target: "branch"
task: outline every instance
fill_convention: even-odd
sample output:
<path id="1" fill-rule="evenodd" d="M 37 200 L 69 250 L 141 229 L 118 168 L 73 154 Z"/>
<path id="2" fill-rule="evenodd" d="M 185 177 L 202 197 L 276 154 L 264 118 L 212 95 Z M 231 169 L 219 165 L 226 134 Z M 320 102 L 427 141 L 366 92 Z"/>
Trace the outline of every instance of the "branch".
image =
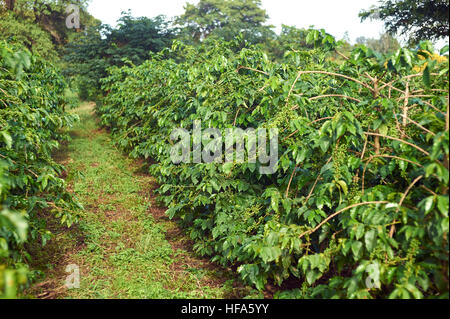
<path id="1" fill-rule="evenodd" d="M 312 195 L 315 188 L 321 176 L 321 174 L 319 173 L 309 193 L 304 202 L 304 204 L 306 204 Z M 333 159 L 332 155 L 328 160 L 324 166 L 325 166 Z"/>
<path id="2" fill-rule="evenodd" d="M 340 56 L 346 60 L 349 60 L 349 57 L 345 56 L 344 54 L 337 50 L 334 51 Z"/>
<path id="3" fill-rule="evenodd" d="M 288 105 L 289 99 L 294 89 L 295 85 L 299 79 L 303 72 L 304 71 L 299 71 L 299 72 L 291 87 L 287 97 L 286 100 L 286 106 Z"/>
<path id="4" fill-rule="evenodd" d="M 304 74 L 313 73 L 330 75 L 344 78 L 351 81 L 355 82 L 363 86 L 368 89 L 372 92 L 374 92 L 374 89 L 367 84 L 354 78 L 341 74 L 332 72 L 322 71 L 301 71 L 300 70 L 299 75 Z"/>
<path id="5" fill-rule="evenodd" d="M 290 187 L 293 179 L 296 173 L 297 169 L 299 165 L 300 164 L 297 164 L 294 169 L 294 171 L 293 171 L 291 176 L 286 190 L 285 197 L 288 198 L 289 192 Z"/>
<path id="6" fill-rule="evenodd" d="M 408 187 L 406 191 L 404 193 L 401 199 L 397 208 L 396 212 L 398 212 L 403 203 L 412 187 L 422 178 L 423 178 L 423 175 L 417 177 Z M 392 238 L 395 231 L 395 224 L 392 224 L 391 227 L 389 234 L 389 237 Z M 396 222 L 395 219 L 394 222 Z"/>
<path id="7" fill-rule="evenodd" d="M 266 72 L 259 70 L 253 68 L 247 67 L 240 65 L 236 70 L 236 72 L 239 72 L 240 69 L 245 69 L 260 73 L 268 76 L 269 74 Z"/>
<path id="8" fill-rule="evenodd" d="M 361 100 L 349 96 L 337 94 L 329 94 L 327 95 L 323 95 L 310 98 L 309 97 L 309 101 L 310 101 L 322 98 L 329 97 L 340 97 L 350 99 L 355 101 L 361 103 Z"/>
<path id="9" fill-rule="evenodd" d="M 333 218 L 339 214 L 352 208 L 365 205 L 376 204 L 387 204 L 390 202 L 386 201 L 374 201 L 370 202 L 366 202 L 353 204 L 334 213 L 329 216 L 317 226 L 311 230 L 309 230 L 301 234 L 299 238 L 301 238 L 306 235 L 314 233 L 326 223 Z"/>
<path id="10" fill-rule="evenodd" d="M 405 161 L 418 166 L 420 167 L 424 167 L 422 165 L 416 162 L 414 162 L 408 159 L 402 158 L 397 156 L 387 155 L 374 155 L 370 156 L 363 170 L 362 179 L 362 193 L 364 196 L 365 186 L 365 174 L 368 164 L 375 158 L 381 158 L 379 157 L 386 158 L 391 158 L 400 160 Z"/>
<path id="11" fill-rule="evenodd" d="M 405 141 L 401 139 L 385 135 L 381 134 L 375 133 L 364 132 L 364 134 L 372 136 L 377 136 L 387 138 L 389 139 L 398 141 L 411 146 L 415 148 L 423 153 L 428 156 L 431 154 L 418 146 L 409 142 Z"/>
<path id="12" fill-rule="evenodd" d="M 399 115 L 401 116 L 408 120 L 412 123 L 414 124 L 426 132 L 434 136 L 436 135 L 436 134 L 429 130 L 424 127 L 418 123 L 406 116 L 402 114 Z"/>

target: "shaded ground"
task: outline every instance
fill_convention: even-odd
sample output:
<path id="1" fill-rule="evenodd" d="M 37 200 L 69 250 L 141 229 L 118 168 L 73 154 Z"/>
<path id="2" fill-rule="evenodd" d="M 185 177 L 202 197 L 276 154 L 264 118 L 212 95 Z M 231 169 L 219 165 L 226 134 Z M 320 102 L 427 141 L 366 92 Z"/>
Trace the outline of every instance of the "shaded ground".
<path id="1" fill-rule="evenodd" d="M 203 259 L 196 257 L 189 249 L 190 243 L 175 223 L 166 218 L 164 209 L 156 205 L 152 190 L 158 187 L 152 177 L 142 173 L 142 165 L 126 157 L 114 147 L 107 132 L 100 130 L 93 112 L 93 104 L 84 104 L 74 112 L 80 115 L 81 121 L 71 132 L 72 140 L 57 156 L 57 160 L 66 166 L 67 170 L 65 176 L 68 187 L 84 206 L 85 211 L 81 213 L 80 222 L 69 229 L 62 227 L 52 219 L 42 213 L 55 237 L 42 249 L 37 245 L 32 251 L 32 268 L 41 270 L 43 281 L 38 281 L 25 293 L 38 298 L 225 298 L 262 297 L 257 292 L 239 283 L 229 269 L 223 269 Z M 79 266 L 81 283 L 79 289 L 67 289 L 64 284 L 67 277 L 66 267 L 71 264 Z"/>

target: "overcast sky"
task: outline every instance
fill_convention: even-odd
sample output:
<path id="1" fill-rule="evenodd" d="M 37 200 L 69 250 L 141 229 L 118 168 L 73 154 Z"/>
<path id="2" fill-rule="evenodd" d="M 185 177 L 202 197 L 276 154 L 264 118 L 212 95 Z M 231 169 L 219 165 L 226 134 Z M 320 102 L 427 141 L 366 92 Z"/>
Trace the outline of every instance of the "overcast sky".
<path id="1" fill-rule="evenodd" d="M 361 36 L 377 38 L 383 30 L 383 24 L 378 21 L 371 21 L 367 20 L 361 24 L 358 14 L 362 9 L 366 9 L 373 5 L 377 4 L 378 0 L 262 0 L 262 5 L 271 19 L 267 22 L 275 26 L 278 33 L 282 24 L 291 25 L 301 28 L 306 28 L 312 25 L 316 28 L 323 28 L 329 33 L 340 39 L 344 36 L 346 30 L 352 43 L 357 37 Z M 133 16 L 141 16 L 152 17 L 163 14 L 169 17 L 180 15 L 184 12 L 183 8 L 186 2 L 197 3 L 197 0 L 91 0 L 88 10 L 95 17 L 99 19 L 103 22 L 114 26 L 122 11 L 130 9 Z"/>

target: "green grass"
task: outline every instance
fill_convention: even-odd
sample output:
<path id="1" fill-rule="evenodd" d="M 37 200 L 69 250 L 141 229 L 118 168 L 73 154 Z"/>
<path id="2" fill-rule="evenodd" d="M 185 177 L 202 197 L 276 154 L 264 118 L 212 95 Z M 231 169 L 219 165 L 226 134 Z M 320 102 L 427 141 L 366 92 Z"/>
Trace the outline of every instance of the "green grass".
<path id="1" fill-rule="evenodd" d="M 228 298 L 261 297 L 258 293 L 238 282 L 230 270 L 223 269 L 195 256 L 188 250 L 173 243 L 184 243 L 187 239 L 182 235 L 170 242 L 166 238 L 166 233 L 177 228 L 176 224 L 168 220 L 159 218 L 155 220 L 150 211 L 155 207 L 155 202 L 151 189 L 156 184 L 152 177 L 136 173 L 140 168 L 136 161 L 128 158 L 115 148 L 107 132 L 100 130 L 90 104 L 85 104 L 73 111 L 80 115 L 81 120 L 71 132 L 72 139 L 61 157 L 68 170 L 66 181 L 73 192 L 85 208 L 80 217 L 80 222 L 70 230 L 53 227 L 54 238 L 44 250 L 34 252 L 35 263 L 34 267 L 46 274 L 46 281 L 39 283 L 29 291 L 32 295 L 44 298 L 218 298 Z M 80 267 L 81 277 L 81 288 L 68 290 L 63 287 L 67 274 L 63 271 L 68 264 L 75 264 Z"/>

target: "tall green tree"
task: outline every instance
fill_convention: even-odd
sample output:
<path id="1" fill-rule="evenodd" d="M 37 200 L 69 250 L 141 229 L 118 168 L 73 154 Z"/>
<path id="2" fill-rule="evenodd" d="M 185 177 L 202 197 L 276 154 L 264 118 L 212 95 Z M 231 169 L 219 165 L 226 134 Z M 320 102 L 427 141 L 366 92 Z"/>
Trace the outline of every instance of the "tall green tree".
<path id="1" fill-rule="evenodd" d="M 388 32 L 394 34 L 400 34 L 407 35 L 410 43 L 416 43 L 422 40 L 438 40 L 449 36 L 449 0 L 381 0 L 380 5 L 361 12 L 360 16 L 363 21 L 367 19 L 375 19 L 383 21 Z"/>
<path id="2" fill-rule="evenodd" d="M 261 0 L 200 0 L 197 5 L 187 3 L 185 7 L 185 13 L 178 18 L 176 22 L 182 29 L 182 33 L 198 42 L 212 35 L 220 37 L 226 40 L 230 40 L 240 33 L 244 35 L 245 39 L 253 43 L 260 42 L 264 39 L 274 35 L 271 26 L 264 25 L 268 18 L 265 10 L 261 8 Z"/>
<path id="3" fill-rule="evenodd" d="M 170 26 L 168 20 L 162 15 L 153 18 L 141 17 L 135 18 L 131 16 L 130 12 L 124 12 L 118 22 L 118 27 L 115 29 L 111 29 L 110 33 L 107 37 L 107 42 L 114 46 L 114 56 L 121 58 L 126 57 L 136 64 L 140 64 L 149 57 L 149 52 L 158 52 L 170 45 L 175 36 L 174 32 Z"/>
<path id="4" fill-rule="evenodd" d="M 274 58 L 278 60 L 282 58 L 286 51 L 298 50 L 308 48 L 312 48 L 315 46 L 313 44 L 307 43 L 306 38 L 309 31 L 306 29 L 300 29 L 294 26 L 282 25 L 282 29 L 280 34 L 276 38 L 265 43 L 265 48 L 272 56 Z"/>
<path id="5" fill-rule="evenodd" d="M 95 99 L 100 89 L 100 79 L 107 75 L 107 69 L 112 66 L 123 66 L 126 59 L 137 66 L 150 57 L 150 52 L 158 52 L 165 48 L 170 46 L 175 35 L 173 30 L 164 16 L 158 16 L 154 18 L 139 17 L 134 19 L 129 13 L 123 12 L 116 28 L 112 28 L 108 25 L 99 24 L 88 29 L 83 33 L 78 34 L 76 38 L 66 46 L 64 61 L 68 64 L 64 73 L 76 82 L 82 99 Z"/>

